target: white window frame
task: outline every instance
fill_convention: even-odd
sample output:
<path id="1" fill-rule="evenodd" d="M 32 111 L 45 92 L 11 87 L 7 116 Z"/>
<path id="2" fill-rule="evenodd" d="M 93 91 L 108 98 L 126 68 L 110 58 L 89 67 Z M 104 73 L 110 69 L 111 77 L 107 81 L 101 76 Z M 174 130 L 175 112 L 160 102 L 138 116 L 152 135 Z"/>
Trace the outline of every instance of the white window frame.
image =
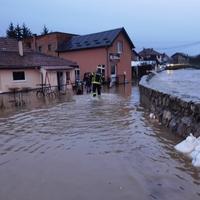
<path id="1" fill-rule="evenodd" d="M 101 73 L 101 74 L 105 76 L 105 65 L 103 64 L 101 64 L 97 66 L 97 69 L 100 69 Z"/>
<path id="2" fill-rule="evenodd" d="M 117 41 L 117 53 L 122 54 L 123 52 L 123 42 L 121 41 Z"/>

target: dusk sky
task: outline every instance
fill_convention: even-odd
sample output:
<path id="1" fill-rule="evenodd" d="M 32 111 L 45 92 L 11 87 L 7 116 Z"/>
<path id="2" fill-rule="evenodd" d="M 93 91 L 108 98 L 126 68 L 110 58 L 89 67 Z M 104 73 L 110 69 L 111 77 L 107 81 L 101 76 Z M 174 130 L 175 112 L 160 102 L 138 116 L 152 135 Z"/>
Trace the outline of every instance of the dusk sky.
<path id="1" fill-rule="evenodd" d="M 170 55 L 176 52 L 183 52 L 193 55 L 200 54 L 200 28 L 199 24 L 200 14 L 200 0 L 125 0 L 121 1 L 113 0 L 38 0 L 0 0 L 1 4 L 0 11 L 0 36 L 5 36 L 8 25 L 12 22 L 20 25 L 24 22 L 31 30 L 34 33 L 40 34 L 45 23 L 50 31 L 56 31 L 80 34 L 80 35 L 98 32 L 121 27 L 124 27 L 135 45 L 137 52 L 143 48 L 153 48 L 160 52 L 165 52 Z"/>

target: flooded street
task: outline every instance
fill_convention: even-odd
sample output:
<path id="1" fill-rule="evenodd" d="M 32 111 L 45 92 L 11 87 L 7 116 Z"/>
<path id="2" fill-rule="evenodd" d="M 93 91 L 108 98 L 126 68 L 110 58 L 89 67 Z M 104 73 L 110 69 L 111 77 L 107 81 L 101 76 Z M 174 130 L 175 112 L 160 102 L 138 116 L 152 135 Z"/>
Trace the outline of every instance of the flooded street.
<path id="1" fill-rule="evenodd" d="M 139 91 L 137 86 L 130 86 L 126 85 L 103 92 L 101 98 L 93 98 L 86 94 L 74 97 L 68 101 L 61 101 L 58 104 L 22 112 L 8 117 L 0 118 L 0 200 L 7 200 L 109 200 L 158 199 L 166 200 L 168 199 L 179 200 L 185 199 L 192 200 L 200 199 L 200 170 L 192 166 L 190 160 L 174 150 L 174 145 L 178 143 L 181 139 L 171 134 L 164 129 L 156 122 L 150 120 L 148 115 L 139 103 Z"/>

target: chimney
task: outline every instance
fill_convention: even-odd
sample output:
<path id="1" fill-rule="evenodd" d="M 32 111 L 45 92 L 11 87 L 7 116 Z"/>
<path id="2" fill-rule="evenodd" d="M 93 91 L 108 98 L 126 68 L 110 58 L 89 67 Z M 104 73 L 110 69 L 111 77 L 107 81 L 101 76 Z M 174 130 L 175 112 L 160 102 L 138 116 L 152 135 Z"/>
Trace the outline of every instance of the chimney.
<path id="1" fill-rule="evenodd" d="M 19 40 L 18 43 L 18 48 L 20 57 L 21 56 L 23 56 L 23 45 L 22 40 Z"/>
<path id="2" fill-rule="evenodd" d="M 32 39 L 33 37 L 33 42 L 32 40 L 33 43 L 32 48 L 35 52 L 37 49 L 37 45 L 36 40 L 37 34 L 33 34 Z"/>

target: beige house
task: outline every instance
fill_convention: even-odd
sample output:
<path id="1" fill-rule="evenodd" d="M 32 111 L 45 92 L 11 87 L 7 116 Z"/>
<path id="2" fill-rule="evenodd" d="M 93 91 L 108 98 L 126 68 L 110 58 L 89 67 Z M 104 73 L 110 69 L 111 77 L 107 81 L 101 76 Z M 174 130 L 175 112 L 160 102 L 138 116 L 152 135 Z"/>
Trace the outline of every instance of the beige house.
<path id="1" fill-rule="evenodd" d="M 12 91 L 17 88 L 18 89 L 32 89 L 40 87 L 43 85 L 48 85 L 56 89 L 60 90 L 64 90 L 68 87 L 71 87 L 75 82 L 75 68 L 78 67 L 76 63 L 71 61 L 62 59 L 57 57 L 50 56 L 43 54 L 34 52 L 29 49 L 23 48 L 22 42 L 20 40 L 19 42 L 14 39 L 0 38 L 0 93 Z"/>

